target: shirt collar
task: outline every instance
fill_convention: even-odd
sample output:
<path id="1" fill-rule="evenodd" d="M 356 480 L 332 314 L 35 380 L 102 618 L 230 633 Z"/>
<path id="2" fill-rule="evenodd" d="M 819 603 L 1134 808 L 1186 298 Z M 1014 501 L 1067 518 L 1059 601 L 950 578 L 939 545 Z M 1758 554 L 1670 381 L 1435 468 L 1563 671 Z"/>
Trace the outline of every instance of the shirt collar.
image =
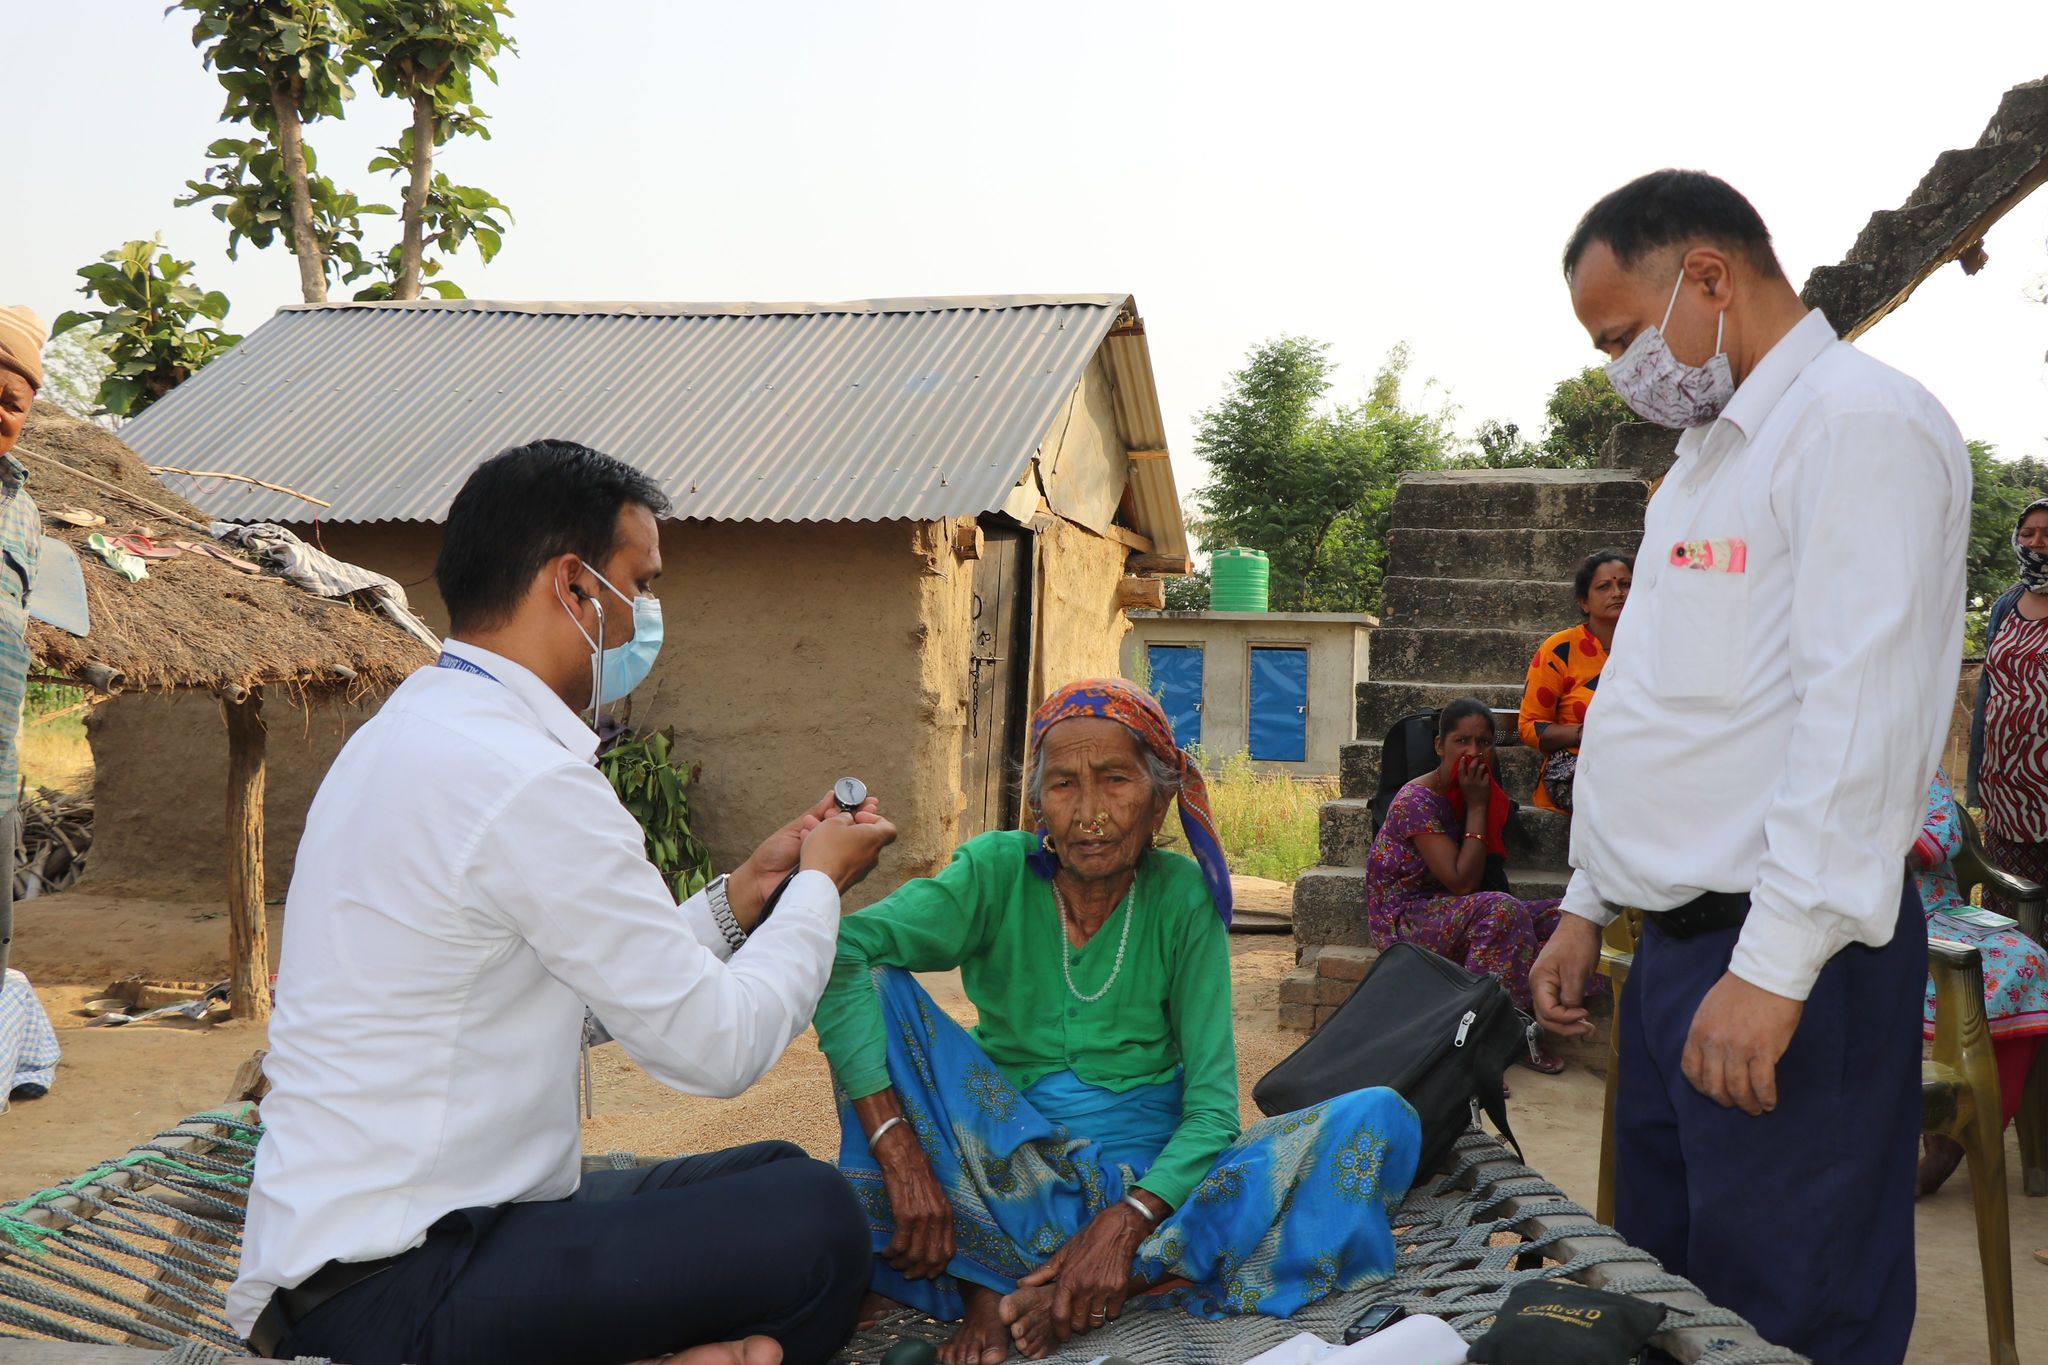
<path id="1" fill-rule="evenodd" d="M 1737 389 L 1720 418 L 1740 429 L 1745 439 L 1754 439 L 1766 418 L 1805 368 L 1838 339 L 1832 326 L 1818 309 L 1812 309 L 1768 351 Z"/>
<path id="2" fill-rule="evenodd" d="M 527 705 L 541 725 L 557 742 L 584 761 L 594 760 L 599 737 L 536 674 L 511 659 L 468 642 L 448 638 L 443 641 L 443 651 L 483 669 Z"/>

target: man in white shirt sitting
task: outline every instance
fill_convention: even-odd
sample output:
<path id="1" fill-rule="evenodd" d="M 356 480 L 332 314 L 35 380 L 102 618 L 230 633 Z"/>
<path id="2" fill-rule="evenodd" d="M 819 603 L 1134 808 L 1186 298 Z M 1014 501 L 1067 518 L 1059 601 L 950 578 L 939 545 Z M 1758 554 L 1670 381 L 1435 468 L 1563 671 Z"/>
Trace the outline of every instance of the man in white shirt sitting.
<path id="1" fill-rule="evenodd" d="M 742 867 L 679 907 L 643 850 L 643 833 L 591 762 L 598 739 L 576 713 L 619 697 L 645 676 L 660 636 L 658 515 L 669 509 L 662 491 L 634 468 L 578 445 L 545 440 L 482 463 L 452 502 L 435 571 L 452 629 L 439 665 L 412 675 L 339 754 L 309 812 L 286 908 L 264 1118 L 240 1273 L 227 1312 L 264 1355 L 324 1355 L 356 1365 L 620 1365 L 673 1352 L 676 1365 L 766 1365 L 826 1361 L 848 1333 L 871 1268 L 864 1214 L 835 1170 L 786 1143 L 761 1144 L 581 1178 L 576 1063 L 586 1006 L 648 1074 L 684 1093 L 732 1097 L 760 1078 L 810 1020 L 833 965 L 841 893 L 867 873 L 895 832 L 870 803 L 847 815 L 829 798 L 769 837 Z"/>
<path id="2" fill-rule="evenodd" d="M 1904 863 L 1949 722 L 1959 661 L 1971 480 L 1967 451 L 1949 414 L 1917 383 L 1859 352 L 1796 296 L 1754 208 L 1724 181 L 1696 172 L 1660 171 L 1614 191 L 1586 213 L 1564 255 L 1572 302 L 1622 396 L 1641 416 L 1684 431 L 1673 467 L 1648 506 L 1634 585 L 1583 737 L 1563 920 L 1531 972 L 1540 1021 L 1566 1035 L 1589 1031 L 1581 993 L 1597 959 L 1599 927 L 1630 905 L 1647 913 L 1621 1008 L 1615 1217 L 1619 1231 L 1779 1343 L 1820 1361 L 1878 1365 L 1904 1359 L 1915 1313 L 1913 1193 L 1920 1118 L 1920 1009 L 1926 970 L 1924 918 Z"/>

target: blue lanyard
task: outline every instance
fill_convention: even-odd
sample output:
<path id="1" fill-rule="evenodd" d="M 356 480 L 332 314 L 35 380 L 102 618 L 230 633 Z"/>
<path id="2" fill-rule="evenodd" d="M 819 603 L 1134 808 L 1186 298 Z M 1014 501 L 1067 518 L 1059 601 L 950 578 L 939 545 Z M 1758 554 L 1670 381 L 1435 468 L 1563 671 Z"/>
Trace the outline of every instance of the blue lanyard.
<path id="1" fill-rule="evenodd" d="M 437 667 L 473 674 L 497 682 L 495 676 L 483 668 L 468 660 L 443 652 L 436 660 Z"/>

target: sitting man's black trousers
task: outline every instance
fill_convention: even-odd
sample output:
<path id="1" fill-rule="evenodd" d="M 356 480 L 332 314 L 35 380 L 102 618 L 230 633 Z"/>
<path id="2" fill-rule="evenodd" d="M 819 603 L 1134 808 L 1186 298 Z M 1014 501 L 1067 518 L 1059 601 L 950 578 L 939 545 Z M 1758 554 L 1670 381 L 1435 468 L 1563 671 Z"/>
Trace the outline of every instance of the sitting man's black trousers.
<path id="1" fill-rule="evenodd" d="M 317 1355 L 356 1365 L 619 1365 L 703 1344 L 766 1334 L 780 1342 L 788 1365 L 814 1365 L 831 1359 L 849 1335 L 873 1265 L 866 1219 L 853 1193 L 832 1166 L 811 1159 L 792 1143 L 764 1142 L 633 1170 L 592 1173 L 570 1199 L 459 1211 L 437 1222 L 423 1245 L 311 1310 L 280 1342 L 276 1356 Z"/>

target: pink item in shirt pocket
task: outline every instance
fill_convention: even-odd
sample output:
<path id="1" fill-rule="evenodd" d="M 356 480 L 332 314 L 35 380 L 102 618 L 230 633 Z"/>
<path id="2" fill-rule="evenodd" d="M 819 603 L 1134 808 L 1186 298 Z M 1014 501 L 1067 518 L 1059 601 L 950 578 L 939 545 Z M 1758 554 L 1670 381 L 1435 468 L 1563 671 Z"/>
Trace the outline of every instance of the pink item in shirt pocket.
<path id="1" fill-rule="evenodd" d="M 1689 539 L 1675 543 L 1670 552 L 1669 563 L 1675 568 L 1743 574 L 1746 568 L 1746 541 L 1741 538 Z"/>

